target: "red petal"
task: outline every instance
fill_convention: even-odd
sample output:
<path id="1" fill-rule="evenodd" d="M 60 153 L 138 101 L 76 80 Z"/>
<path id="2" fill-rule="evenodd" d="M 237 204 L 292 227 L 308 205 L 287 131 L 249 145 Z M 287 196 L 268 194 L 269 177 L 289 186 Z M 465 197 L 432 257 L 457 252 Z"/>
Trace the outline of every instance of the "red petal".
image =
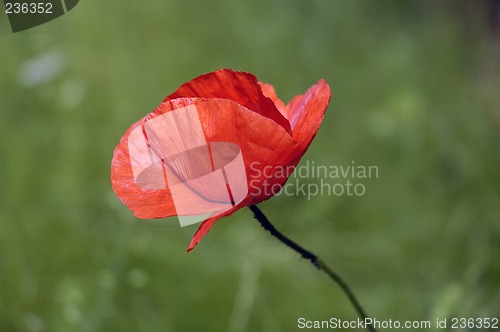
<path id="1" fill-rule="evenodd" d="M 301 151 L 290 165 L 296 166 L 311 143 L 317 132 L 322 121 L 331 96 L 330 86 L 323 80 L 319 80 L 315 85 L 308 89 L 304 95 L 296 95 L 285 107 L 282 101 L 277 97 L 274 87 L 269 84 L 260 82 L 264 95 L 272 100 L 276 105 L 279 110 L 289 121 L 292 128 L 292 137 L 302 145 Z"/>
<path id="2" fill-rule="evenodd" d="M 233 208 L 225 213 L 220 215 L 216 217 L 210 218 L 202 222 L 202 223 L 197 230 L 193 236 L 186 252 L 189 252 L 195 248 L 196 246 L 201 240 L 209 231 L 216 221 L 235 212 L 235 211 L 239 209 L 240 208 Z"/>
<path id="3" fill-rule="evenodd" d="M 219 217 L 211 218 L 204 221 L 202 223 L 198 229 L 193 236 L 186 252 L 189 252 L 195 248 L 195 247 L 201 240 L 209 231 L 215 222 L 223 216 Z"/>
<path id="4" fill-rule="evenodd" d="M 308 89 L 304 95 L 294 97 L 286 107 L 287 111 L 286 111 L 292 127 L 292 136 L 302 147 L 302 152 L 296 157 L 296 165 L 308 148 L 316 134 L 322 122 L 331 97 L 331 93 L 329 85 L 322 79 L 315 85 Z"/>
<path id="5" fill-rule="evenodd" d="M 129 128 L 121 139 L 120 142 L 114 151 L 111 167 L 111 181 L 113 189 L 121 201 L 133 212 L 136 217 L 145 219 L 154 218 L 162 218 L 172 216 L 176 214 L 170 192 L 167 187 L 166 189 L 145 189 L 139 186 L 134 178 L 130 159 L 128 138 L 132 131 L 143 123 L 142 119 Z"/>
<path id="6" fill-rule="evenodd" d="M 173 93 L 165 98 L 164 102 L 177 98 L 188 97 L 217 98 L 232 100 L 241 105 L 259 114 L 271 119 L 282 127 L 289 133 L 291 133 L 290 125 L 288 121 L 276 108 L 273 102 L 267 98 L 262 92 L 261 88 L 255 76 L 249 73 L 243 72 L 237 72 L 230 69 L 223 69 L 200 76 L 182 85 Z"/>
<path id="7" fill-rule="evenodd" d="M 283 101 L 277 97 L 277 95 L 274 88 L 271 84 L 260 82 L 259 83 L 261 87 L 261 88 L 264 95 L 272 100 L 277 108 L 284 117 L 288 120 L 288 117 L 286 113 L 287 110 Z"/>

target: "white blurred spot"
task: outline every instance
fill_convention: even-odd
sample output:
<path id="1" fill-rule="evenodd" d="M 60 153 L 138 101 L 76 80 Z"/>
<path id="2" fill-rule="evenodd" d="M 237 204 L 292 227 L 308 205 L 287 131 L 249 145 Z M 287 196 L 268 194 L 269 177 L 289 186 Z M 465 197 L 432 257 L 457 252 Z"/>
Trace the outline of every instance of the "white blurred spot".
<path id="1" fill-rule="evenodd" d="M 65 60 L 60 52 L 52 52 L 43 54 L 35 58 L 26 61 L 22 64 L 18 74 L 19 80 L 22 85 L 27 87 L 42 83 L 49 81 L 57 76 L 65 66 Z"/>

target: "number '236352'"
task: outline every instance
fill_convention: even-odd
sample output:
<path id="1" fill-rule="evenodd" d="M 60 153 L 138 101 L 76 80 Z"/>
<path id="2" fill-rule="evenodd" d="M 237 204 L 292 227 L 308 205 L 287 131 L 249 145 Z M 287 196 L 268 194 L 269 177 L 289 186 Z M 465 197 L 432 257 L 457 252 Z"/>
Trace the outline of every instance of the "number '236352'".
<path id="1" fill-rule="evenodd" d="M 41 14 L 52 14 L 52 9 L 53 5 L 49 2 L 45 3 L 41 2 L 37 3 L 13 3 L 7 2 L 5 5 L 7 14 L 29 14 L 27 13 L 34 14 L 36 13 Z"/>
<path id="2" fill-rule="evenodd" d="M 458 328 L 463 329 L 468 328 L 472 329 L 476 328 L 497 329 L 499 328 L 499 318 L 452 318 L 451 321 L 452 325 L 451 326 L 452 329 L 456 329 Z"/>

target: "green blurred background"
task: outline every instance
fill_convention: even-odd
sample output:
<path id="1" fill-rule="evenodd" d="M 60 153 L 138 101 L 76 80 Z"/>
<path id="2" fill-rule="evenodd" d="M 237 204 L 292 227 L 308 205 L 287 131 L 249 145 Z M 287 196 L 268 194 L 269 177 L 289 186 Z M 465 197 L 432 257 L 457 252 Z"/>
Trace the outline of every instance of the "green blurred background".
<path id="1" fill-rule="evenodd" d="M 343 1 L 339 0 L 213 1 L 86 1 L 59 19 L 33 29 L 11 34 L 5 13 L 0 16 L 0 331 L 271 331 L 296 331 L 298 317 L 319 321 L 333 317 L 348 320 L 358 317 L 342 292 L 328 278 L 261 229 L 247 208 L 219 222 L 192 253 L 184 254 L 196 226 L 180 228 L 175 218 L 158 221 L 137 220 L 112 192 L 108 176 L 113 149 L 128 126 L 152 110 L 179 85 L 200 74 L 225 67 L 252 72 L 262 81 L 271 82 L 284 101 L 304 91 L 322 77 L 332 86 L 333 98 L 320 131 L 303 160 L 325 165 L 377 165 L 380 171 L 378 179 L 360 180 L 366 187 L 365 196 L 276 197 L 260 205 L 279 230 L 320 256 L 348 281 L 370 315 L 380 320 L 432 320 L 448 317 L 500 317 L 500 44 L 499 15 L 493 15 L 492 1 Z"/>

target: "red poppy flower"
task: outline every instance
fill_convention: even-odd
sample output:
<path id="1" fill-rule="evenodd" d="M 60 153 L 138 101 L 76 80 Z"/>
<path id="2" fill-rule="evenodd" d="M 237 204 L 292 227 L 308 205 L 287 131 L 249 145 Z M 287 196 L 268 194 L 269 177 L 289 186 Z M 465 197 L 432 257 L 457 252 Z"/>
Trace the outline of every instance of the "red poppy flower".
<path id="1" fill-rule="evenodd" d="M 272 85 L 259 82 L 253 74 L 224 69 L 200 76 L 181 86 L 164 100 L 154 111 L 134 124 L 127 130 L 114 152 L 111 168 L 111 181 L 113 189 L 122 202 L 139 218 L 163 218 L 178 215 L 190 215 L 189 208 L 195 214 L 200 214 L 204 211 L 216 211 L 208 214 L 194 235 L 188 249 L 192 250 L 218 219 L 231 214 L 242 207 L 261 202 L 271 197 L 282 187 L 316 135 L 331 97 L 330 88 L 324 80 L 320 80 L 302 95 L 296 96 L 286 105 L 278 98 Z M 224 190 L 217 182 L 213 179 L 222 179 Z"/>

